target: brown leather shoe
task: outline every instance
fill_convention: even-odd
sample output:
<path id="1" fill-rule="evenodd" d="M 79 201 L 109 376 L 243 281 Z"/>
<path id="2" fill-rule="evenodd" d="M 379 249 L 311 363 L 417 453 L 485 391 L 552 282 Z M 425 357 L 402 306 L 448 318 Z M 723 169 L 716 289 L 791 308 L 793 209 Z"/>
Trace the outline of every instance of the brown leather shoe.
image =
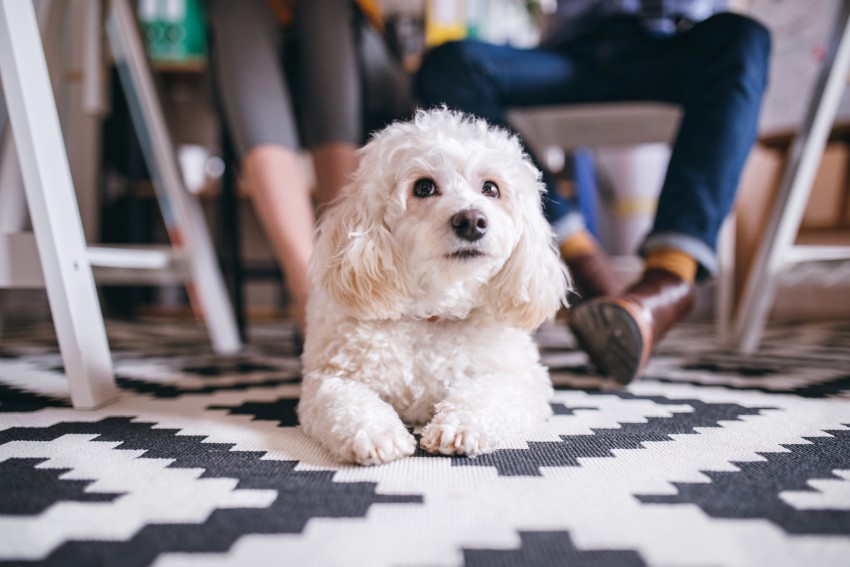
<path id="1" fill-rule="evenodd" d="M 620 296 L 601 297 L 581 304 L 571 311 L 569 325 L 581 347 L 588 355 L 601 374 L 611 378 L 621 385 L 625 385 L 640 377 L 655 346 L 665 333 L 692 308 L 695 295 L 693 284 L 687 283 L 674 274 L 660 269 L 646 270 L 640 280 Z"/>
<path id="2" fill-rule="evenodd" d="M 575 289 L 568 297 L 569 304 L 574 305 L 597 297 L 618 295 L 624 291 L 626 286 L 613 270 L 610 259 L 603 250 L 598 251 L 569 259 L 565 261 L 572 279 Z"/>

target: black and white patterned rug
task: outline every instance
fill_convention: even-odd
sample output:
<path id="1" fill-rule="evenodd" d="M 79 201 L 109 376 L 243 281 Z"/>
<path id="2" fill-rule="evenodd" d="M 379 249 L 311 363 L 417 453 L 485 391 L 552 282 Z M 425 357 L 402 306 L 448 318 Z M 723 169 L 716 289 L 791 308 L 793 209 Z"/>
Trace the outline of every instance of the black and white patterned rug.
<path id="1" fill-rule="evenodd" d="M 850 566 L 850 322 L 778 326 L 770 330 L 759 355 L 746 357 L 715 350 L 710 326 L 690 323 L 674 331 L 650 365 L 647 378 L 624 391 L 600 391 L 563 327 L 545 328 L 538 336 L 556 385 L 555 416 L 543 427 L 508 448 L 476 459 L 439 457 L 423 453 L 382 467 L 339 466 L 300 432 L 295 419 L 299 372 L 288 326 L 255 327 L 247 353 L 230 359 L 212 355 L 202 330 L 185 326 L 111 324 L 109 335 L 122 396 L 119 401 L 95 412 L 70 409 L 61 364 L 50 328 L 9 334 L 0 341 L 0 564 L 160 566 L 193 565 L 450 566 L 467 565 Z"/>

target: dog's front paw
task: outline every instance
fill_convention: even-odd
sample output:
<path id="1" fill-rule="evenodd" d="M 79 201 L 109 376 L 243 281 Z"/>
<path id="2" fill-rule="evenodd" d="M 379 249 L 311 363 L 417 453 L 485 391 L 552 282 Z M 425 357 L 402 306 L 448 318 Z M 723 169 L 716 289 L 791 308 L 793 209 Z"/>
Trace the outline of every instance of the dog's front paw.
<path id="1" fill-rule="evenodd" d="M 397 427 L 391 427 L 383 429 L 359 429 L 342 449 L 340 456 L 345 460 L 364 465 L 377 465 L 387 463 L 414 454 L 416 443 L 414 437 L 399 423 Z"/>
<path id="2" fill-rule="evenodd" d="M 420 445 L 424 449 L 433 453 L 438 453 L 446 455 L 465 454 L 471 457 L 481 454 L 491 452 L 495 449 L 494 444 L 489 436 L 473 427 L 461 423 L 457 420 L 442 418 L 438 416 L 422 429 Z"/>

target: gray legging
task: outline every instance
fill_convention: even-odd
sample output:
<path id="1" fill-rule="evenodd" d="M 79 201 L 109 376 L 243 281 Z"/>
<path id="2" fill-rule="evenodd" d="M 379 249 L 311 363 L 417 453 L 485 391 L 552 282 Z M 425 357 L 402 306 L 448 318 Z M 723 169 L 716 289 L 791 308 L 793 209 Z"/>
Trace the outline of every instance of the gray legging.
<path id="1" fill-rule="evenodd" d="M 295 20 L 292 26 L 280 27 L 265 0 L 207 0 L 208 12 L 212 35 L 211 56 L 218 93 L 232 138 L 240 156 L 259 144 L 274 143 L 296 150 L 300 148 L 299 137 L 308 149 L 329 142 L 362 143 L 370 129 L 408 115 L 413 108 L 409 78 L 389 52 L 382 38 L 367 22 L 353 0 L 309 0 L 296 2 Z"/>

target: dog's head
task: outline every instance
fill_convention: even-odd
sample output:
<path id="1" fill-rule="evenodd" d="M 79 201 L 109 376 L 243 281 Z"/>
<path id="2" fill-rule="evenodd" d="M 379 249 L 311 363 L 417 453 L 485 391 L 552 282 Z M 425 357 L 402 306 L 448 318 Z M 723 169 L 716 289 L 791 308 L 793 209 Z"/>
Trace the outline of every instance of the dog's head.
<path id="1" fill-rule="evenodd" d="M 517 138 L 480 120 L 444 109 L 418 112 L 413 122 L 395 123 L 375 135 L 360 152 L 360 165 L 351 182 L 321 220 L 313 260 L 313 281 L 353 315 L 362 319 L 395 319 L 403 316 L 464 318 L 474 309 L 486 309 L 511 324 L 531 330 L 554 315 L 565 296 L 569 279 L 555 249 L 551 229 L 542 214 L 540 174 L 524 153 Z"/>

